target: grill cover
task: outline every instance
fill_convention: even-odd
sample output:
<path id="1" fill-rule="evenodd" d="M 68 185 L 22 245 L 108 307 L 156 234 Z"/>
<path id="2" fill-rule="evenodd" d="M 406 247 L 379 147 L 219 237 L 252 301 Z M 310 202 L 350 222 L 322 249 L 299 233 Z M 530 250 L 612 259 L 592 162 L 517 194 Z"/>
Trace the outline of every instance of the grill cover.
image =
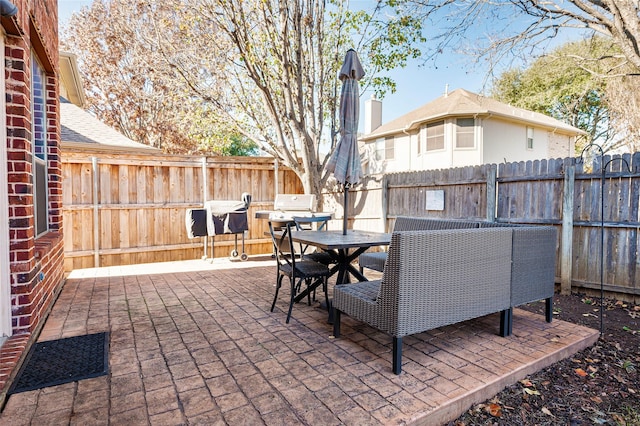
<path id="1" fill-rule="evenodd" d="M 213 200 L 205 202 L 204 209 L 188 209 L 186 217 L 186 225 L 189 238 L 204 236 L 211 236 L 225 234 L 237 234 L 248 230 L 248 224 L 247 213 L 251 200 L 251 196 L 247 193 L 242 193 L 242 201 L 232 200 Z"/>
<path id="2" fill-rule="evenodd" d="M 193 238 L 198 237 L 207 236 L 207 221 L 206 217 L 207 213 L 205 209 L 187 209 L 186 216 L 186 227 L 188 235 L 188 238 Z"/>

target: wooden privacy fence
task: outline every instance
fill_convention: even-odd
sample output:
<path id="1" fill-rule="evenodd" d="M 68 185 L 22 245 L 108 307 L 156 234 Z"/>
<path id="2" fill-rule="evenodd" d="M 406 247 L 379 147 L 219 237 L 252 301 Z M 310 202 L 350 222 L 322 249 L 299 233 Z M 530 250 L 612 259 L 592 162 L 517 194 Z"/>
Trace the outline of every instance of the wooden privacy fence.
<path id="1" fill-rule="evenodd" d="M 600 289 L 600 242 L 604 240 L 603 261 L 603 283 L 605 291 L 637 300 L 640 295 L 640 260 L 638 256 L 640 221 L 639 213 L 640 185 L 640 153 L 618 157 L 604 157 L 603 161 L 587 165 L 575 158 L 544 160 L 427 171 L 387 174 L 376 180 L 371 178 L 352 192 L 350 210 L 354 216 L 351 220 L 352 226 L 363 229 L 390 229 L 395 218 L 400 215 L 493 220 L 500 222 L 518 224 L 551 225 L 558 229 L 557 277 L 563 292 L 568 292 L 572 289 Z M 604 176 L 604 193 L 602 185 L 602 164 L 607 165 Z M 601 206 L 604 206 L 604 217 L 601 219 Z M 626 162 L 632 171 L 626 169 Z"/>
<path id="2" fill-rule="evenodd" d="M 638 254 L 640 222 L 639 204 L 640 194 L 640 153 L 619 157 L 629 164 L 631 172 L 627 171 L 623 161 L 612 161 L 611 156 L 588 166 L 573 158 L 545 160 L 371 176 L 351 190 L 349 212 L 350 226 L 358 229 L 389 230 L 395 217 L 402 215 L 493 220 L 506 223 L 552 225 L 558 228 L 557 276 L 564 293 L 572 289 L 600 289 L 600 243 L 604 242 L 602 278 L 605 290 L 636 299 L 640 298 L 640 260 Z M 249 214 L 249 227 L 245 242 L 247 254 L 271 253 L 271 243 L 264 233 L 268 229 L 265 221 L 254 218 L 256 210 L 272 210 L 277 187 L 277 193 L 302 193 L 304 188 L 291 170 L 276 165 L 271 158 L 237 157 L 203 158 L 199 157 L 83 152 L 73 152 L 62 155 L 65 264 L 66 271 L 79 268 L 202 258 L 204 253 L 203 238 L 189 239 L 185 228 L 185 213 L 188 208 L 200 208 L 206 200 L 240 200 L 242 192 L 249 192 L 253 198 Z M 342 193 L 325 192 L 323 210 L 336 212 L 331 227 L 336 230 L 342 226 Z M 215 236 L 215 257 L 227 256 L 233 247 L 234 235 Z M 607 165 L 602 190 L 602 163 Z M 603 205 L 604 217 L 599 216 Z"/>
<path id="3" fill-rule="evenodd" d="M 254 218 L 256 210 L 272 210 L 277 184 L 279 193 L 303 193 L 302 185 L 296 175 L 289 169 L 275 165 L 273 159 L 252 157 L 225 157 L 207 158 L 188 156 L 82 152 L 67 152 L 62 155 L 64 240 L 65 248 L 65 271 L 81 268 L 202 258 L 204 251 L 204 238 L 188 239 L 185 223 L 186 209 L 200 208 L 206 200 L 240 200 L 243 192 L 252 194 L 252 202 L 249 213 L 249 230 L 246 236 L 245 247 L 248 254 L 270 253 L 271 241 L 263 236 L 268 224 Z M 215 236 L 215 256 L 228 256 L 234 244 L 234 235 Z"/>

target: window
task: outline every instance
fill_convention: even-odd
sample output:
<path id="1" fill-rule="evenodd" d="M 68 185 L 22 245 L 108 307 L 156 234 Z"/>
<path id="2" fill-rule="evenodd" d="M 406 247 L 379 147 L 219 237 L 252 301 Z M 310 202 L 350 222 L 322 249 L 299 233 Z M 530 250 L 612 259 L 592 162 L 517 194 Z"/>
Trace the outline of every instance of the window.
<path id="1" fill-rule="evenodd" d="M 383 161 L 384 159 L 384 147 L 385 149 L 384 143 L 384 139 L 377 139 L 375 143 L 375 160 L 378 161 Z"/>
<path id="2" fill-rule="evenodd" d="M 394 158 L 394 149 L 395 141 L 393 136 L 391 137 L 387 137 L 385 140 L 385 160 L 393 160 Z"/>
<path id="3" fill-rule="evenodd" d="M 46 79 L 44 71 L 32 51 L 31 58 L 31 78 L 32 132 L 33 160 L 33 170 L 34 176 L 33 189 L 34 209 L 36 232 L 36 236 L 43 234 L 48 230 L 47 163 L 47 143 L 46 96 L 46 89 L 45 85 Z"/>
<path id="4" fill-rule="evenodd" d="M 527 127 L 526 132 L 527 130 L 526 145 L 526 149 L 529 150 L 533 150 L 533 146 L 534 130 L 532 127 Z"/>
<path id="5" fill-rule="evenodd" d="M 426 151 L 440 150 L 444 149 L 444 121 L 442 120 L 436 122 L 427 124 L 426 128 L 427 132 L 426 139 Z"/>
<path id="6" fill-rule="evenodd" d="M 417 134 L 417 138 L 416 136 L 417 142 L 417 153 L 419 156 L 422 152 L 422 129 L 420 129 Z"/>
<path id="7" fill-rule="evenodd" d="M 475 147 L 475 140 L 474 136 L 475 132 L 475 120 L 472 118 L 459 118 L 456 122 L 456 148 L 471 148 Z"/>
<path id="8" fill-rule="evenodd" d="M 380 139 L 376 141 L 375 147 L 376 149 L 375 154 L 375 158 L 377 161 L 390 160 L 394 160 L 394 137 L 392 136 L 384 139 Z"/>

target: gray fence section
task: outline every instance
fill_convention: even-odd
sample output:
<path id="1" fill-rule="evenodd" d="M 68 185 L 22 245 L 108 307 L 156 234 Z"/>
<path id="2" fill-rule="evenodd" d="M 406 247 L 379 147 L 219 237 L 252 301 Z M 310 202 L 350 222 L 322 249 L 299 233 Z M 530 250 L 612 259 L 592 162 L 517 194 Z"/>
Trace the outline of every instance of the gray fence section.
<path id="1" fill-rule="evenodd" d="M 557 256 L 557 278 L 563 292 L 585 289 L 599 289 L 601 284 L 600 255 L 603 254 L 603 283 L 605 291 L 636 300 L 640 297 L 640 288 L 636 282 L 640 274 L 638 247 L 640 184 L 640 153 L 599 159 L 587 164 L 575 158 L 544 160 L 415 172 L 398 173 L 369 177 L 352 191 L 348 210 L 350 226 L 361 229 L 390 230 L 395 218 L 400 215 L 491 220 L 504 223 L 551 225 L 558 228 Z M 335 194 L 327 200 L 341 200 L 341 194 Z M 607 167 L 602 174 L 602 164 Z"/>

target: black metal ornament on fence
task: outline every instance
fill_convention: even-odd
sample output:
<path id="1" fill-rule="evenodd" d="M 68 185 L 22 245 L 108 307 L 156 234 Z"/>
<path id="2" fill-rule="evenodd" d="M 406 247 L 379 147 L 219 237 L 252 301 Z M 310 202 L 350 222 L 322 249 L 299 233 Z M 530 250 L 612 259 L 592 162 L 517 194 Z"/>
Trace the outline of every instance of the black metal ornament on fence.
<path id="1" fill-rule="evenodd" d="M 604 151 L 600 145 L 592 143 L 584 147 L 581 153 L 580 162 L 584 162 L 584 154 L 592 148 L 596 148 L 599 152 L 601 171 L 601 178 L 600 193 L 601 197 L 600 204 L 600 276 L 600 307 L 599 311 L 600 327 L 600 335 L 602 336 L 604 332 L 604 313 L 603 309 L 604 299 L 604 189 L 607 167 L 615 161 L 621 161 L 626 167 L 628 172 L 631 173 L 631 169 L 627 160 L 621 157 L 615 157 L 610 159 L 604 164 Z"/>

